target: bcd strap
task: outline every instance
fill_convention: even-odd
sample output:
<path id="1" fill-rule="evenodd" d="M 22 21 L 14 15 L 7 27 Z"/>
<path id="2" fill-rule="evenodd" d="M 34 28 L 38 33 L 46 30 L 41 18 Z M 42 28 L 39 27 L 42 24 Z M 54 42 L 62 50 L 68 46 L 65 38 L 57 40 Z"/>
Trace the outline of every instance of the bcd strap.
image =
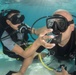
<path id="1" fill-rule="evenodd" d="M 12 75 L 12 73 L 18 73 L 14 71 L 10 71 L 5 75 Z"/>
<path id="2" fill-rule="evenodd" d="M 76 28 L 74 29 L 75 31 L 75 45 L 76 43 Z"/>

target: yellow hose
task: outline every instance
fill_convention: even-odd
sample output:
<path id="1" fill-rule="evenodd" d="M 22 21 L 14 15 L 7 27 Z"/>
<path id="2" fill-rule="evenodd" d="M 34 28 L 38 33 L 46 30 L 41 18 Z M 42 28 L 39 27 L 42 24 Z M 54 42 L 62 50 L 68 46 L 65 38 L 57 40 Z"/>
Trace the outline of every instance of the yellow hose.
<path id="1" fill-rule="evenodd" d="M 39 58 L 40 61 L 45 68 L 51 71 L 53 71 L 55 70 L 51 68 L 46 65 L 43 61 L 41 57 L 41 54 L 38 54 Z"/>
<path id="2" fill-rule="evenodd" d="M 38 56 L 40 61 L 45 68 L 51 71 L 53 71 L 55 70 L 51 68 L 46 65 L 43 61 L 41 57 L 41 54 L 39 52 Z M 29 45 L 26 49 L 30 47 L 30 46 L 33 44 Z"/>

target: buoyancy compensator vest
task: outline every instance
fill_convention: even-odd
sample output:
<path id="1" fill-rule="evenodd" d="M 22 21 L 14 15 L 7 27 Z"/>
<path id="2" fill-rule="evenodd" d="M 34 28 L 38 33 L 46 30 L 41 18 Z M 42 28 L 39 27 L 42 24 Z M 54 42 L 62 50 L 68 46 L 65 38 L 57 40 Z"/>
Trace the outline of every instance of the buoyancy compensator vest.
<path id="1" fill-rule="evenodd" d="M 6 30 L 6 33 L 7 31 L 9 35 L 7 36 L 10 36 L 13 41 L 17 43 L 20 41 L 21 41 L 20 46 L 24 49 L 27 47 L 22 43 L 24 43 L 28 42 L 29 36 L 28 38 L 28 33 L 24 33 L 23 39 L 21 40 L 19 40 L 17 36 L 17 32 L 14 31 L 16 30 L 14 30 L 10 27 L 9 26 Z M 12 52 L 9 50 L 2 44 L 3 48 L 3 53 L 9 56 L 10 57 L 15 58 L 19 60 L 23 60 L 23 58 L 22 57 L 18 55 L 13 52 Z M 15 32 L 14 34 L 12 33 Z M 6 37 L 5 36 L 5 38 L 6 38 Z M 4 40 L 5 40 L 5 39 L 4 38 Z M 21 46 L 21 44 L 22 44 L 22 45 Z"/>
<path id="2" fill-rule="evenodd" d="M 29 36 L 27 35 L 29 34 L 25 32 L 22 40 L 19 40 L 17 37 L 17 31 L 13 30 L 12 28 L 8 26 L 6 22 L 6 17 L 2 14 L 4 13 L 0 13 L 0 42 L 1 40 L 2 39 L 3 39 L 7 37 L 8 36 L 10 36 L 13 41 L 17 43 L 19 41 L 21 41 L 21 44 L 25 42 L 28 42 Z M 5 47 L 1 41 L 3 48 L 3 53 L 9 56 L 9 57 L 16 58 L 17 60 L 17 58 L 21 60 L 23 60 L 23 58 L 22 57 L 18 55 L 13 52 L 12 52 Z M 2 38 L 1 38 L 2 35 L 5 30 L 8 34 L 8 35 Z M 24 50 L 26 47 L 25 45 L 21 45 L 21 46 Z M 7 14 L 7 13 L 6 12 L 6 14 Z"/>

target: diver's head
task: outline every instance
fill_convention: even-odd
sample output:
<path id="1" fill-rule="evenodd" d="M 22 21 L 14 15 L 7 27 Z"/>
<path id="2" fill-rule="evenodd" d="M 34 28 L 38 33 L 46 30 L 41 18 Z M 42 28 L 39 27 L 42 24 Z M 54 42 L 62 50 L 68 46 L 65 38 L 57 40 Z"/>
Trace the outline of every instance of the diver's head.
<path id="1" fill-rule="evenodd" d="M 61 36 L 62 35 L 62 37 L 60 37 L 61 41 L 65 40 L 69 37 L 70 37 L 71 34 L 74 29 L 74 24 L 73 19 L 71 15 L 68 11 L 64 10 L 58 10 L 52 15 L 54 16 L 52 16 L 48 18 L 47 18 L 46 22 L 47 24 L 47 28 L 53 28 L 53 32 L 55 35 L 59 35 Z M 60 35 L 60 34 L 61 34 L 61 35 Z"/>
<path id="2" fill-rule="evenodd" d="M 64 10 L 60 10 L 62 9 L 58 10 L 54 13 L 55 14 L 53 15 L 58 14 L 62 16 L 66 19 L 65 24 L 64 26 L 59 26 L 61 27 L 65 27 L 64 28 L 64 31 L 60 32 L 62 33 L 62 41 L 66 40 L 66 39 L 70 38 L 72 31 L 74 31 L 74 25 L 75 27 L 74 22 L 72 16 L 68 11 Z M 63 29 L 63 28 L 62 28 L 62 29 Z"/>
<path id="3" fill-rule="evenodd" d="M 65 32 L 69 26 L 73 25 L 73 29 L 74 27 L 74 23 L 72 17 L 69 12 L 63 10 L 59 11 L 61 10 L 57 10 L 53 15 L 54 16 L 52 16 L 48 18 L 47 17 L 46 23 L 47 21 L 47 27 L 49 28 L 53 28 L 53 33 L 55 34 L 59 34 L 61 32 Z"/>
<path id="4" fill-rule="evenodd" d="M 54 15 L 58 15 L 62 17 L 64 19 L 60 21 L 62 22 L 59 23 L 62 23 L 58 26 L 63 27 L 61 30 L 63 30 L 60 32 L 65 32 L 69 27 L 71 32 L 72 31 L 74 30 L 74 21 L 71 14 L 67 11 L 62 9 L 57 10 L 54 14 Z M 58 20 L 58 22 L 59 22 L 59 21 Z"/>
<path id="5" fill-rule="evenodd" d="M 10 10 L 5 17 L 6 19 L 6 23 L 11 27 L 16 30 L 18 30 L 18 26 L 23 22 L 25 17 L 23 16 L 25 15 L 21 15 L 20 12 L 21 11 L 15 10 Z"/>

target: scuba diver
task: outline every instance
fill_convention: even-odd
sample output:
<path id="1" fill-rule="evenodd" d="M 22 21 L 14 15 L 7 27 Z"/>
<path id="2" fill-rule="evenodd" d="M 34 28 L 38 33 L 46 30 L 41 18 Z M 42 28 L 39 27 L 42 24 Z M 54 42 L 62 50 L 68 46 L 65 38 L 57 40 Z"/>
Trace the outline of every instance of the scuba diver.
<path id="1" fill-rule="evenodd" d="M 50 53 L 50 55 L 53 55 L 56 59 L 57 57 L 58 61 L 62 61 L 62 60 L 66 61 L 71 59 L 71 60 L 75 59 L 75 65 L 74 63 L 75 67 L 73 68 L 76 68 L 76 30 L 74 22 L 73 17 L 68 11 L 62 9 L 58 9 L 60 10 L 55 11 L 53 15 L 51 16 L 45 17 L 47 16 L 42 17 L 37 20 L 36 20 L 34 24 L 38 21 L 43 18 L 46 18 L 46 27 L 43 28 L 47 29 L 51 29 L 52 27 L 53 31 L 53 32 L 48 34 L 48 35 L 52 35 L 50 34 L 54 35 L 54 38 L 52 39 L 48 39 L 47 42 L 50 43 L 55 43 L 55 46 L 53 48 L 49 49 L 48 49 Z M 74 69 L 74 73 L 67 73 L 69 72 L 65 69 L 68 67 L 64 66 L 67 64 L 62 64 L 64 65 L 60 65 L 59 68 L 60 69 L 54 69 L 56 74 L 57 75 L 76 75 L 76 69 Z M 50 68 L 45 65 L 44 66 L 48 69 L 53 69 L 51 68 Z M 43 46 L 41 49 L 45 49 Z M 61 66 L 63 66 L 62 69 L 62 71 L 61 68 Z M 62 72 L 58 71 L 61 70 Z M 43 62 L 42 64 L 44 64 Z"/>
<path id="2" fill-rule="evenodd" d="M 51 51 L 55 51 L 54 56 L 59 60 L 67 60 L 75 58 L 76 52 L 76 31 L 75 26 L 72 15 L 67 11 L 65 10 L 60 9 L 56 11 L 55 12 L 52 17 L 48 18 L 47 17 L 46 23 L 48 24 L 46 24 L 48 29 L 53 28 L 53 34 L 56 35 L 57 39 L 58 37 L 58 42 L 56 42 L 56 45 L 51 49 L 49 50 Z M 56 72 L 56 75 L 76 75 L 76 71 L 75 73 L 76 70 L 75 69 L 74 73 L 70 74 L 65 70 L 64 69 L 62 66 L 63 71 L 62 69 L 62 72 Z M 52 40 L 51 42 L 55 42 L 55 39 L 54 41 Z M 75 62 L 76 64 L 76 61 Z"/>
<path id="3" fill-rule="evenodd" d="M 67 60 L 73 57 L 74 54 L 76 49 L 75 38 L 75 25 L 72 17 L 70 13 L 65 10 L 57 10 L 53 15 L 53 17 L 47 19 L 47 21 L 48 25 L 47 23 L 47 28 L 53 28 L 53 34 L 59 36 L 58 42 L 59 41 L 55 46 L 56 47 L 51 48 L 54 50 L 52 51 L 56 51 L 55 52 L 54 56 L 59 59 L 62 60 Z M 49 21 L 51 22 L 49 23 L 48 24 Z M 51 23 L 52 21 L 52 24 L 49 24 Z"/>
<path id="4" fill-rule="evenodd" d="M 36 54 L 37 56 L 37 52 L 38 48 L 41 46 L 45 47 L 45 48 L 49 49 L 55 46 L 54 42 L 53 44 L 52 42 L 51 44 L 46 42 L 46 39 L 53 39 L 54 37 L 53 35 L 47 36 L 49 35 L 45 35 L 53 31 L 53 29 L 47 29 L 43 31 L 43 29 L 37 29 L 37 30 L 33 28 L 31 29 L 32 28 L 27 25 L 23 23 L 24 19 L 25 19 L 24 15 L 21 14 L 19 10 L 12 9 L 10 10 L 2 10 L 2 12 L 0 14 L 1 15 L 0 18 L 0 40 L 2 44 L 3 48 L 3 53 L 9 56 L 10 57 L 16 58 L 20 58 L 22 59 L 23 57 L 23 62 L 21 67 L 19 71 L 17 72 L 11 71 L 6 74 L 7 75 L 24 75 L 25 72 L 28 67 L 32 62 L 34 57 L 35 57 Z M 28 42 L 28 34 L 32 34 L 30 33 L 35 34 L 40 36 L 27 48 L 26 47 L 29 45 Z M 38 51 L 39 52 L 41 52 L 41 50 Z M 25 47 L 26 49 L 25 51 Z"/>

